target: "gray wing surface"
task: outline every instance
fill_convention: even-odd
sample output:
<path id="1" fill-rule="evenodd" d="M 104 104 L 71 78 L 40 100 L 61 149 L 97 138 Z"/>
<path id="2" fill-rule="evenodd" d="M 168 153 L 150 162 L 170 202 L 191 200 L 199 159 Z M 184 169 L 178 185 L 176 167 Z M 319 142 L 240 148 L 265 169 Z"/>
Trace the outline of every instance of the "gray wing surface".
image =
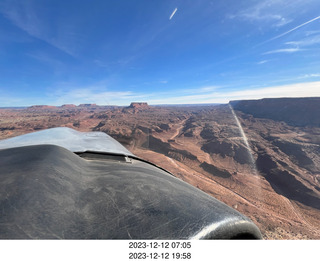
<path id="1" fill-rule="evenodd" d="M 56 128 L 48 129 L 35 132 L 15 137 L 0 141 L 0 149 L 19 147 L 23 146 L 38 145 L 48 144 L 53 145 L 57 145 L 65 148 L 73 152 L 78 152 L 91 151 L 116 153 L 120 154 L 129 155 L 133 156 L 133 154 L 124 147 L 118 142 L 108 135 L 102 132 L 81 132 L 65 127 L 58 127 Z"/>

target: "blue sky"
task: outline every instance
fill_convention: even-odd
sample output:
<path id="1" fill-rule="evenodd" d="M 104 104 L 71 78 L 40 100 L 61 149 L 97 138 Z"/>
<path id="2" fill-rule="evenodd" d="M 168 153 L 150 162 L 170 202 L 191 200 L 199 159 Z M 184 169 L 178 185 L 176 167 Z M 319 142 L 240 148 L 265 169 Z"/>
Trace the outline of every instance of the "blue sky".
<path id="1" fill-rule="evenodd" d="M 0 106 L 27 106 L 37 104 L 59 105 L 66 104 L 94 103 L 102 105 L 127 105 L 134 101 L 145 101 L 150 104 L 187 103 L 222 103 L 237 99 L 253 99 L 271 97 L 299 97 L 320 96 L 320 0 L 314 0 L 152 0 L 86 0 L 42 0 L 0 0 Z"/>

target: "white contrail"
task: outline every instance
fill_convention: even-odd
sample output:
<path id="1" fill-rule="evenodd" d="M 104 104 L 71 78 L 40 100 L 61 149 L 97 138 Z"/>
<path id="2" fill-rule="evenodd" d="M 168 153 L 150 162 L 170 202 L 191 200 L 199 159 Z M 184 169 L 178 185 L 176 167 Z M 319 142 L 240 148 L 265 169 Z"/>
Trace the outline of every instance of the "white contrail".
<path id="1" fill-rule="evenodd" d="M 247 136 L 246 136 L 241 124 L 237 116 L 229 102 L 229 107 L 235 120 L 241 135 L 245 144 L 247 148 L 248 154 L 250 158 L 251 163 L 253 172 L 255 173 L 252 173 L 257 175 L 257 173 L 258 173 L 254 157 L 253 156 L 253 152 L 249 144 Z"/>
<path id="2" fill-rule="evenodd" d="M 303 26 L 308 24 L 319 19 L 320 19 L 320 16 L 317 17 L 306 22 L 290 30 L 275 37 L 271 39 L 270 40 L 270 41 L 273 40 L 277 39 L 289 33 L 298 29 Z"/>
<path id="3" fill-rule="evenodd" d="M 177 10 L 177 8 L 175 8 L 169 19 L 170 21 L 172 19 L 175 14 Z"/>
<path id="4" fill-rule="evenodd" d="M 292 32 L 304 26 L 305 25 L 306 25 L 319 19 L 320 19 L 320 16 L 317 17 L 312 19 L 302 24 L 295 27 L 294 28 L 287 31 L 270 39 L 263 42 L 255 46 L 259 46 L 266 43 L 274 40 L 279 38 Z"/>

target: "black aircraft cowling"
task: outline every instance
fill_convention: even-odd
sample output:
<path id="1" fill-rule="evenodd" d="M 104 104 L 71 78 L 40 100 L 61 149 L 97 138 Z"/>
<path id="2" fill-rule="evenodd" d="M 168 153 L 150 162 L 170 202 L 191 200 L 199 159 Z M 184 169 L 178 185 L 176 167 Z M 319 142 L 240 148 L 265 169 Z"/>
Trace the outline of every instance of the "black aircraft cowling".
<path id="1" fill-rule="evenodd" d="M 196 188 L 176 178 L 167 172 L 153 165 L 134 157 L 99 153 L 85 152 L 78 155 L 64 148 L 54 145 L 34 145 L 0 150 L 0 238 L 5 239 L 159 239 L 231 239 L 235 238 L 260 239 L 261 234 L 258 228 L 246 217 L 219 201 Z"/>

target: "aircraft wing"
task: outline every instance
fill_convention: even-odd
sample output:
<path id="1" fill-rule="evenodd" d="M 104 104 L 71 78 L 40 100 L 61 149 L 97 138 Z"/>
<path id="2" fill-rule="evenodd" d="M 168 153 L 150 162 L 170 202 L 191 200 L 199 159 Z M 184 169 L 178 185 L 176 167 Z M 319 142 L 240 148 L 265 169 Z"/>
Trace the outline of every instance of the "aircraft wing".
<path id="1" fill-rule="evenodd" d="M 64 127 L 58 127 L 45 130 L 35 132 L 15 137 L 0 141 L 0 149 L 12 148 L 17 147 L 33 145 L 41 145 L 48 144 L 60 146 L 65 148 L 73 152 L 95 151 L 98 152 L 111 153 L 134 156 L 133 154 L 124 147 L 118 142 L 108 135 L 102 132 L 80 132 L 70 128 Z"/>
<path id="2" fill-rule="evenodd" d="M 178 239 L 222 239 L 243 238 L 260 239 L 262 234 L 253 222 L 243 215 L 207 194 L 177 178 L 164 170 L 135 156 L 109 136 L 103 133 L 82 133 L 66 128 L 55 128 L 0 141 L 0 238 L 5 239 Z"/>

